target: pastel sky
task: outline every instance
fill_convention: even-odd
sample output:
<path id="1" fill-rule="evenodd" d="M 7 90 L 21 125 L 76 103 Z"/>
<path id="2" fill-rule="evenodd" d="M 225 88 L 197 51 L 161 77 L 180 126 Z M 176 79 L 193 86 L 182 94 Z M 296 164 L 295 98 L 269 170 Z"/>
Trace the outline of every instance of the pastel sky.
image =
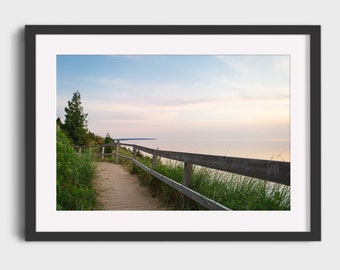
<path id="1" fill-rule="evenodd" d="M 88 130 L 104 137 L 108 131 L 113 138 L 130 137 L 147 137 L 160 138 L 175 137 L 252 138 L 289 139 L 289 56 L 285 55 L 156 55 L 139 55 L 119 56 L 97 55 L 58 55 L 57 60 L 57 116 L 64 120 L 64 109 L 75 91 L 80 91 L 84 112 L 88 114 Z"/>

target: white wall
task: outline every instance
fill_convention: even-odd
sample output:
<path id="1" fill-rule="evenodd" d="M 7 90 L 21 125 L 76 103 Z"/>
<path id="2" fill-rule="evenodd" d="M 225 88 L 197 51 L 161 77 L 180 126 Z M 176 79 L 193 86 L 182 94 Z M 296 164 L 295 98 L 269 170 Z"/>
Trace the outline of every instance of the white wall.
<path id="1" fill-rule="evenodd" d="M 190 268 L 207 269 L 227 267 L 231 269 L 319 269 L 329 265 L 330 269 L 336 269 L 339 264 L 338 257 L 339 225 L 338 195 L 340 188 L 339 178 L 336 174 L 340 149 L 339 140 L 338 102 L 339 94 L 338 84 L 339 70 L 339 20 L 337 1 L 304 1 L 288 0 L 284 1 L 258 0 L 220 1 L 177 1 L 118 1 L 60 0 L 56 1 L 36 0 L 25 1 L 13 0 L 0 2 L 0 10 L 1 48 L 0 52 L 1 130 L 1 179 L 2 186 L 0 196 L 1 216 L 0 229 L 1 265 L 6 269 L 84 269 L 182 269 L 183 265 Z M 273 242 L 171 243 L 167 242 L 163 243 L 67 242 L 27 242 L 23 241 L 24 219 L 24 160 L 22 156 L 24 147 L 24 49 L 23 28 L 25 24 L 253 24 L 322 24 L 322 242 Z"/>

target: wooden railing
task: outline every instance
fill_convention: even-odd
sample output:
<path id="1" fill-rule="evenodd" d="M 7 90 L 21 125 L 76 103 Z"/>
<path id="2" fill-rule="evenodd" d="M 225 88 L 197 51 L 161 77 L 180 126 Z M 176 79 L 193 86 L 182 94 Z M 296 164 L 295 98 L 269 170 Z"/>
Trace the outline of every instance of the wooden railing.
<path id="1" fill-rule="evenodd" d="M 174 188 L 180 192 L 208 209 L 217 210 L 232 210 L 190 189 L 191 179 L 192 181 L 193 165 L 219 170 L 273 182 L 285 185 L 290 185 L 290 163 L 281 161 L 267 160 L 234 157 L 210 155 L 179 152 L 154 149 L 134 144 L 120 143 L 119 141 L 114 143 L 99 145 L 102 149 L 101 154 L 102 159 L 106 156 L 114 155 L 116 163 L 120 157 L 131 161 L 137 166 L 168 185 Z M 161 157 L 178 161 L 184 162 L 184 174 L 183 185 L 155 171 L 156 164 L 158 157 Z M 137 151 L 145 152 L 151 155 L 153 160 L 151 168 L 144 165 L 137 160 Z M 119 145 L 131 147 L 133 148 L 133 157 L 129 157 L 119 154 Z M 105 147 L 111 147 L 115 146 L 115 153 L 105 153 Z"/>

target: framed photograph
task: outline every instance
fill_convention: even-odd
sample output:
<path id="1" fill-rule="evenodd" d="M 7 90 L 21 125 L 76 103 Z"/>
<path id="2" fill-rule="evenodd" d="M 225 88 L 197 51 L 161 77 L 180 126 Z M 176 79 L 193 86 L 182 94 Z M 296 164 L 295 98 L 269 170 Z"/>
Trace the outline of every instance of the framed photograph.
<path id="1" fill-rule="evenodd" d="M 321 109 L 320 25 L 239 26 L 219 25 L 27 25 L 25 30 L 26 108 L 26 168 L 26 241 L 321 241 Z"/>

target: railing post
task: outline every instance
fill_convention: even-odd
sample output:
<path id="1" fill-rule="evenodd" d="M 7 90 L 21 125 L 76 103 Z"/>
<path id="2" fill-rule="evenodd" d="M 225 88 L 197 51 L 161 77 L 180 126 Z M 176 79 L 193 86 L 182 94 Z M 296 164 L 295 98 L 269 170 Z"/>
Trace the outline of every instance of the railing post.
<path id="1" fill-rule="evenodd" d="M 184 165 L 184 170 L 183 185 L 187 187 L 190 187 L 192 180 L 193 169 L 193 165 L 191 163 L 185 162 Z M 187 202 L 188 201 L 185 195 L 182 194 L 182 208 L 184 209 Z"/>
<path id="2" fill-rule="evenodd" d="M 190 187 L 192 180 L 193 169 L 193 165 L 190 163 L 185 162 L 184 165 L 184 176 L 183 183 L 186 187 Z"/>
<path id="3" fill-rule="evenodd" d="M 152 161 L 152 165 L 151 169 L 154 170 L 156 168 L 157 164 L 157 158 L 158 158 L 154 153 Z"/>
<path id="4" fill-rule="evenodd" d="M 101 159 L 104 160 L 105 146 L 102 147 L 102 152 Z"/>
<path id="5" fill-rule="evenodd" d="M 133 159 L 136 159 L 137 155 L 137 149 L 135 145 L 133 148 Z"/>
<path id="6" fill-rule="evenodd" d="M 118 159 L 119 147 L 119 140 L 117 140 L 115 154 L 115 163 L 117 164 L 118 163 Z"/>
<path id="7" fill-rule="evenodd" d="M 115 155 L 114 151 L 115 151 L 112 146 L 111 157 L 111 158 Z"/>

